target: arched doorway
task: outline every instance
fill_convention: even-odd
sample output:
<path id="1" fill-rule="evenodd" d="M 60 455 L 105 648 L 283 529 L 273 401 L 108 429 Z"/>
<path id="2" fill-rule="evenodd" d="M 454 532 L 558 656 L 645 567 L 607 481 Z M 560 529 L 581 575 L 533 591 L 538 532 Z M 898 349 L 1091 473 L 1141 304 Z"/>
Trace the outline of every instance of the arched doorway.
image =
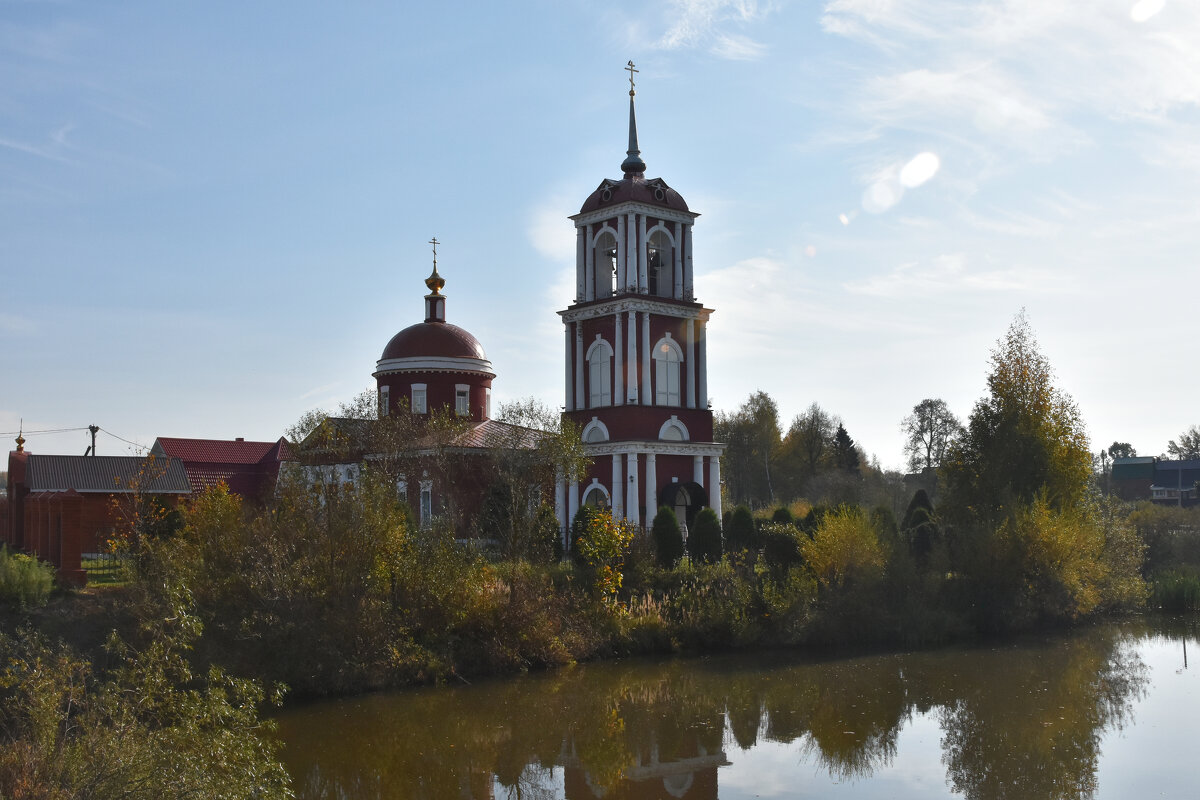
<path id="1" fill-rule="evenodd" d="M 680 523 L 686 524 L 690 530 L 697 512 L 708 505 L 708 497 L 704 488 L 696 482 L 669 483 L 659 492 L 658 505 L 671 508 L 675 513 Z"/>

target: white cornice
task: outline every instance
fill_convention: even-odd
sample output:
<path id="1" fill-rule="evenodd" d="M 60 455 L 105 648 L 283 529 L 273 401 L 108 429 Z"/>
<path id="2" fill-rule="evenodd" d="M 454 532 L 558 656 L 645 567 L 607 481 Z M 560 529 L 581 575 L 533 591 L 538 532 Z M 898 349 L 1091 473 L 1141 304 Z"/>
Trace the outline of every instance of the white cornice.
<path id="1" fill-rule="evenodd" d="M 489 360 L 465 357 L 407 357 L 405 358 L 382 359 L 378 361 L 373 377 L 378 378 L 383 375 L 410 372 L 450 372 L 478 374 L 490 378 L 496 377 Z"/>
<path id="2" fill-rule="evenodd" d="M 611 455 L 617 453 L 652 453 L 658 455 L 708 456 L 719 457 L 728 446 L 723 443 L 716 443 L 665 441 L 658 440 L 652 441 L 639 440 L 637 441 L 614 441 L 584 444 L 584 453 L 589 456 Z"/>
<path id="3" fill-rule="evenodd" d="M 569 219 L 575 222 L 577 227 L 601 221 L 630 212 L 643 214 L 688 224 L 701 215 L 697 212 L 683 211 L 672 209 L 637 201 L 624 201 L 616 204 L 570 216 Z"/>
<path id="4" fill-rule="evenodd" d="M 585 301 L 586 304 L 576 304 L 567 309 L 557 312 L 562 317 L 564 322 L 571 322 L 583 319 L 587 319 L 623 311 L 643 312 L 685 319 L 698 319 L 706 322 L 714 311 L 697 304 L 681 305 L 657 301 L 646 295 L 633 294 L 597 301 Z"/>

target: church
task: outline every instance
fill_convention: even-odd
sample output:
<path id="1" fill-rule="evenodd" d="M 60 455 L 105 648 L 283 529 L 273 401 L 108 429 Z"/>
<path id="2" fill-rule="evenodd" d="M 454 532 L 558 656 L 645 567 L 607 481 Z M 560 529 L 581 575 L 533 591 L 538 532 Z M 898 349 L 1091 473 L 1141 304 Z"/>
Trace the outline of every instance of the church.
<path id="1" fill-rule="evenodd" d="M 577 233 L 575 301 L 560 313 L 565 327 L 565 414 L 580 426 L 592 466 L 586 475 L 563 477 L 556 490 L 560 522 L 567 523 L 582 504 L 607 505 L 617 519 L 648 527 L 660 506 L 672 507 L 681 523 L 690 524 L 698 510 L 708 505 L 721 517 L 720 458 L 725 445 L 713 442 L 713 416 L 707 394 L 707 323 L 712 312 L 694 298 L 692 225 L 699 214 L 690 210 L 683 197 L 660 178 L 648 179 L 638 143 L 635 108 L 634 65 L 630 62 L 628 150 L 621 165 L 622 179 L 604 179 L 572 217 Z"/>
<path id="2" fill-rule="evenodd" d="M 692 226 L 699 215 L 661 178 L 648 179 L 637 136 L 633 66 L 630 62 L 628 146 L 620 179 L 604 179 L 571 218 L 576 230 L 575 299 L 560 315 L 564 326 L 565 416 L 579 427 L 591 465 L 583 475 L 560 475 L 554 488 L 555 513 L 563 536 L 582 504 L 610 508 L 615 519 L 648 528 L 660 506 L 672 507 L 681 523 L 690 525 L 699 509 L 710 507 L 721 517 L 721 456 L 725 445 L 713 442 L 713 414 L 709 406 L 707 374 L 707 323 L 712 312 L 694 298 Z M 537 447 L 536 432 L 513 437 L 511 427 L 491 418 L 491 386 L 496 374 L 480 342 L 468 331 L 446 321 L 445 282 L 438 272 L 435 239 L 433 272 L 426 281 L 425 321 L 404 328 L 387 343 L 375 368 L 380 417 L 397 414 L 428 415 L 439 409 L 450 409 L 467 426 L 454 446 L 457 452 L 482 456 L 476 463 L 485 465 L 487 449 L 497 446 Z M 424 525 L 449 503 L 464 511 L 479 504 L 452 498 L 427 474 L 418 481 L 404 480 L 399 484 Z M 481 474 L 472 482 L 481 494 L 488 480 Z M 344 479 L 356 468 L 343 462 Z M 330 420 L 344 427 L 350 420 Z"/>

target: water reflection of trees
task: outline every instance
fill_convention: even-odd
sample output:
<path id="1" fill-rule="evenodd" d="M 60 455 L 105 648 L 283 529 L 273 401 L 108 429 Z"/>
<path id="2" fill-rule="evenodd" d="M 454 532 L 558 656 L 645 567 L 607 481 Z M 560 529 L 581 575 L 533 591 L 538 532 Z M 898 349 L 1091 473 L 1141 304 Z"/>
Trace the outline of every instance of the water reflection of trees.
<path id="1" fill-rule="evenodd" d="M 938 710 L 948 784 L 967 797 L 1087 797 L 1093 793 L 1101 733 L 1126 723 L 1132 702 L 1143 690 L 1147 676 L 1130 639 L 1106 627 L 1080 635 L 992 649 L 954 650 L 797 664 L 786 654 L 758 658 L 750 668 L 745 659 L 595 666 L 526 679 L 350 700 L 282 715 L 281 726 L 300 796 L 314 798 L 492 798 L 494 783 L 505 788 L 501 796 L 528 799 L 555 796 L 550 787 L 563 784 L 567 798 L 717 797 L 718 766 L 727 762 L 726 747 L 748 749 L 762 740 L 793 744 L 837 779 L 864 778 L 892 761 L 900 731 L 914 713 Z"/>

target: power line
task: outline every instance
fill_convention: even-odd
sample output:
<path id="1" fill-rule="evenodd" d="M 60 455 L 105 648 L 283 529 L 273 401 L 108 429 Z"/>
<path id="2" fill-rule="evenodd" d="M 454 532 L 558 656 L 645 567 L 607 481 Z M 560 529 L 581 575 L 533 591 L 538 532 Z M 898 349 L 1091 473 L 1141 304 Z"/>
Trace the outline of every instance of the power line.
<path id="1" fill-rule="evenodd" d="M 102 428 L 98 428 L 100 431 L 121 441 L 131 445 L 141 450 L 148 450 L 148 447 L 124 438 Z"/>
<path id="2" fill-rule="evenodd" d="M 0 436 L 32 435 L 45 434 L 52 434 L 69 432 L 84 431 L 89 429 L 86 427 L 73 428 L 51 429 L 14 431 L 6 432 L 0 432 Z"/>

